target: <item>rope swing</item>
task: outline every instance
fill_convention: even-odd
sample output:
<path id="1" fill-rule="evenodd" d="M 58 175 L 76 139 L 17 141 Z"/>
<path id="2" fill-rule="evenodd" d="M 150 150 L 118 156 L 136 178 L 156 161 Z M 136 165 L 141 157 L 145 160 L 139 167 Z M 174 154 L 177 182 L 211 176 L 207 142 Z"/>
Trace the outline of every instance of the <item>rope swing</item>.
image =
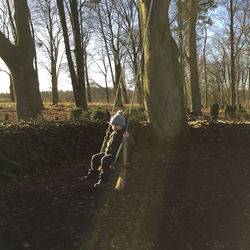
<path id="1" fill-rule="evenodd" d="M 116 190 L 121 191 L 124 189 L 125 183 L 126 172 L 127 162 L 127 149 L 128 145 L 127 138 L 123 136 L 123 139 L 120 145 L 113 163 L 114 164 L 116 163 L 120 154 L 121 149 L 123 148 L 123 166 L 120 172 L 115 188 Z M 138 1 L 137 1 L 135 10 L 133 16 L 132 15 L 131 26 L 132 26 L 130 30 L 128 39 L 126 47 L 123 65 L 119 79 L 118 85 L 116 91 L 115 97 L 111 114 L 111 118 L 113 116 L 121 83 L 121 80 L 124 74 L 125 70 L 126 59 L 127 57 L 129 46 L 131 39 L 134 24 L 136 12 L 138 7 Z M 142 57 L 143 53 L 142 52 L 146 42 L 149 22 L 150 20 L 152 9 L 153 4 L 154 0 L 151 0 L 148 16 L 146 26 L 144 38 L 142 44 L 141 51 L 141 55 L 138 67 L 140 70 L 142 62 Z M 139 69 L 136 75 L 135 84 L 133 91 L 129 110 L 126 128 L 126 132 L 128 132 L 131 114 L 134 103 L 136 89 L 139 77 Z M 109 132 L 111 124 L 109 123 L 108 130 Z"/>

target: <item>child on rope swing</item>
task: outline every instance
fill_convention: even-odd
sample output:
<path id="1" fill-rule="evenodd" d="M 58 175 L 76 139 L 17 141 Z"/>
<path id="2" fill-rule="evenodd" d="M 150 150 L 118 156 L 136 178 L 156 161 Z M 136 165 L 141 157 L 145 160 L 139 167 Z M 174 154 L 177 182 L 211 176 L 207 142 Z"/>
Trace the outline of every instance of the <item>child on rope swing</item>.
<path id="1" fill-rule="evenodd" d="M 114 161 L 119 147 L 123 140 L 123 137 L 128 137 L 129 133 L 126 130 L 126 124 L 123 112 L 120 110 L 111 118 L 110 123 L 113 131 L 112 133 L 108 130 L 106 131 L 106 135 L 104 139 L 104 144 L 101 150 L 101 152 L 93 155 L 91 160 L 91 164 L 87 175 L 83 176 L 83 180 L 90 183 L 95 183 L 94 186 L 96 188 L 103 188 L 109 185 L 109 179 L 111 174 L 110 171 L 110 166 Z M 98 169 L 101 164 L 101 171 Z"/>

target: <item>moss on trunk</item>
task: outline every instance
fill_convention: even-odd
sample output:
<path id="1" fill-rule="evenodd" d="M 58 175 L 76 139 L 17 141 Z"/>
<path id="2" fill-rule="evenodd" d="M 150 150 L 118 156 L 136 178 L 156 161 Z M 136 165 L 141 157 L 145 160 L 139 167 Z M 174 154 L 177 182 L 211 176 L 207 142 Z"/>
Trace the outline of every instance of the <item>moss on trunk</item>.
<path id="1" fill-rule="evenodd" d="M 144 46 L 144 73 L 143 73 L 145 100 L 145 105 L 149 121 L 152 125 L 154 134 L 159 142 L 174 142 L 186 135 L 187 135 L 186 124 L 186 120 L 184 108 L 183 86 L 180 75 L 180 66 L 178 62 L 178 49 L 176 44 L 172 37 L 169 26 L 168 11 L 170 1 L 154 1 L 154 2 L 147 32 L 146 31 L 146 25 L 151 1 L 144 1 L 140 0 L 140 15 L 142 27 L 142 32 L 143 40 L 146 35 L 146 42 Z"/>

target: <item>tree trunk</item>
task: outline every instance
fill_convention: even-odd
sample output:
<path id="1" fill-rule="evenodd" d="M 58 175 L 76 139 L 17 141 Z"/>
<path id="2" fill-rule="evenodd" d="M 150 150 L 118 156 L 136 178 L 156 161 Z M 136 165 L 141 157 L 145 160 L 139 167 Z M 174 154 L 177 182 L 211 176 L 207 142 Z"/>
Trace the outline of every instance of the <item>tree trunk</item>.
<path id="1" fill-rule="evenodd" d="M 73 17 L 72 23 L 75 27 L 72 27 L 74 35 L 75 48 L 75 52 L 77 67 L 77 74 L 75 71 L 73 60 L 72 58 L 70 46 L 67 26 L 66 22 L 65 15 L 63 0 L 57 0 L 57 4 L 61 23 L 62 27 L 66 53 L 71 79 L 75 103 L 77 107 L 81 107 L 85 110 L 87 110 L 87 104 L 85 91 L 84 74 L 84 63 L 82 62 L 83 58 L 82 47 L 81 49 L 80 43 L 81 45 L 81 40 L 79 36 L 76 34 L 80 34 L 80 31 L 79 24 L 76 19 L 77 10 L 74 9 L 78 6 L 75 6 L 76 2 L 76 0 L 75 0 L 71 2 L 72 6 L 71 6 L 74 13 L 72 13 L 72 19 Z M 80 50 L 79 48 L 80 45 Z"/>
<path id="2" fill-rule="evenodd" d="M 128 104 L 129 103 L 127 93 L 125 81 L 125 78 L 123 74 L 121 80 L 122 91 L 123 99 L 125 104 Z"/>
<path id="3" fill-rule="evenodd" d="M 58 80 L 56 66 L 56 62 L 54 58 L 52 56 L 51 61 L 51 74 L 52 90 L 52 104 L 54 105 L 58 104 Z"/>
<path id="4" fill-rule="evenodd" d="M 137 78 L 137 76 L 139 73 L 138 63 L 134 61 L 133 63 L 134 67 L 133 65 L 134 73 L 134 80 L 135 80 L 134 84 L 136 84 L 136 88 L 137 100 L 139 104 L 141 107 L 144 106 L 143 95 L 143 88 L 141 78 L 139 75 Z M 137 83 L 136 81 L 137 79 Z"/>
<path id="5" fill-rule="evenodd" d="M 140 15 L 140 8 L 138 8 L 139 22 L 139 27 L 140 41 L 140 45 L 141 56 L 140 60 L 141 60 L 140 68 L 136 69 L 140 71 L 140 80 L 138 84 L 138 92 L 140 96 L 141 100 L 142 103 L 141 104 L 139 100 L 139 102 L 141 106 L 145 106 L 145 96 L 143 84 L 144 80 L 143 78 L 144 64 L 144 49 L 141 48 L 142 47 L 143 31 L 143 24 Z"/>
<path id="6" fill-rule="evenodd" d="M 13 82 L 13 78 L 11 74 L 9 74 L 10 80 L 10 88 L 9 86 L 10 94 L 10 98 L 11 102 L 15 102 L 14 86 Z"/>
<path id="7" fill-rule="evenodd" d="M 121 78 L 121 67 L 120 60 L 116 58 L 119 55 L 115 54 L 115 58 L 114 60 L 115 64 L 115 75 L 114 90 L 114 94 L 116 94 L 117 93 L 116 107 L 117 106 L 118 106 L 122 107 L 123 105 L 122 106 L 121 91 L 121 87 L 120 80 L 123 80 L 119 78 Z M 119 90 L 116 89 L 120 88 L 119 89 Z M 118 90 L 118 93 L 117 92 Z"/>
<path id="8" fill-rule="evenodd" d="M 236 98 L 235 102 L 237 106 L 238 105 L 240 104 L 240 98 L 239 87 L 241 79 L 241 76 L 240 67 L 236 67 L 235 72 L 236 72 L 235 77 L 236 75 L 235 80 L 235 100 Z"/>
<path id="9" fill-rule="evenodd" d="M 39 87 L 38 76 L 33 64 L 35 59 L 35 47 L 34 40 L 31 33 L 29 21 L 29 12 L 28 5 L 26 0 L 14 0 L 14 4 L 15 12 L 14 18 L 16 26 L 17 34 L 17 43 L 15 47 L 0 31 L 0 56 L 9 68 L 11 73 L 13 77 L 13 82 L 16 101 L 16 105 L 17 115 L 18 120 L 22 120 L 37 119 L 41 115 L 43 106 L 41 96 L 39 91 Z"/>
<path id="10" fill-rule="evenodd" d="M 142 29 L 142 35 L 147 37 L 144 47 L 144 78 L 145 107 L 148 115 L 148 119 L 152 126 L 154 135 L 159 143 L 166 142 L 171 142 L 175 143 L 179 139 L 183 140 L 183 136 L 187 135 L 186 116 L 185 116 L 183 92 L 183 83 L 181 82 L 178 59 L 178 49 L 176 44 L 173 39 L 170 31 L 168 15 L 168 10 L 170 2 L 169 0 L 154 1 L 148 29 L 146 33 L 146 26 L 151 1 L 140 0 L 139 3 L 141 23 L 143 24 Z"/>
<path id="11" fill-rule="evenodd" d="M 46 8 L 47 6 L 47 18 L 48 23 L 46 23 L 48 33 L 49 37 L 49 47 L 48 51 L 50 60 L 50 68 L 49 72 L 51 76 L 52 94 L 52 105 L 54 105 L 58 104 L 58 76 L 57 67 L 58 51 L 58 47 L 55 42 L 56 38 L 53 35 L 54 30 L 53 17 L 53 13 L 51 7 L 51 2 L 48 2 Z"/>
<path id="12" fill-rule="evenodd" d="M 78 11 L 77 2 L 77 0 L 74 0 L 70 1 L 72 20 L 72 27 L 74 40 L 75 52 L 76 67 L 77 75 L 77 91 L 79 96 L 79 100 L 78 107 L 82 107 L 85 110 L 87 110 L 87 102 L 85 90 L 85 84 L 84 63 L 84 58 L 82 45 L 81 40 L 81 36 Z"/>
<path id="13" fill-rule="evenodd" d="M 188 46 L 189 66 L 190 88 L 191 112 L 195 115 L 200 115 L 201 113 L 201 101 L 199 85 L 198 77 L 197 58 L 196 34 L 196 26 L 198 11 L 198 6 L 197 0 L 191 0 L 191 8 L 189 21 L 188 36 L 188 41 L 187 39 Z"/>
<path id="14" fill-rule="evenodd" d="M 250 104 L 249 106 L 250 94 L 250 66 L 248 69 L 248 87 L 247 100 L 247 106 L 249 109 Z"/>
<path id="15" fill-rule="evenodd" d="M 177 1 L 178 13 L 178 32 L 179 50 L 180 65 L 181 73 L 180 75 L 181 79 L 182 83 L 183 81 L 184 91 L 184 101 L 186 106 L 188 106 L 188 98 L 186 85 L 185 80 L 185 73 L 184 56 L 184 50 L 183 33 L 184 29 L 183 24 L 183 12 L 182 1 L 180 0 Z"/>
<path id="16" fill-rule="evenodd" d="M 236 100 L 235 83 L 235 63 L 234 46 L 234 21 L 233 4 L 233 0 L 230 0 L 230 48 L 231 64 L 230 68 L 231 74 L 230 72 L 231 77 L 230 86 L 231 91 L 230 100 L 230 105 L 234 107 L 236 104 Z"/>
<path id="17" fill-rule="evenodd" d="M 87 52 L 85 48 L 84 50 L 84 62 L 85 72 L 86 80 L 87 88 L 87 92 L 88 102 L 91 103 L 92 101 L 91 92 L 89 80 L 88 75 L 88 71 L 87 56 Z"/>
<path id="18" fill-rule="evenodd" d="M 207 31 L 206 22 L 205 25 L 205 30 L 204 45 L 203 52 L 204 68 L 204 72 L 205 88 L 205 108 L 209 107 L 208 106 L 208 88 L 207 73 L 207 69 L 206 54 L 207 38 Z"/>
<path id="19" fill-rule="evenodd" d="M 107 74 L 105 74 L 105 84 L 106 96 L 106 100 L 108 104 L 109 102 L 109 92 L 108 85 Z"/>

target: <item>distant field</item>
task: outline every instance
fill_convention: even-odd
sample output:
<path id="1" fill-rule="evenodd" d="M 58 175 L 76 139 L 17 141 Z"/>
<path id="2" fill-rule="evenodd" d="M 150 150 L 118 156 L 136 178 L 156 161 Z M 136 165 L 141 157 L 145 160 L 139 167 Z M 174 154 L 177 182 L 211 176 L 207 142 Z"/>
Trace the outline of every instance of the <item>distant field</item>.
<path id="1" fill-rule="evenodd" d="M 44 102 L 44 104 L 43 117 L 47 120 L 52 120 L 56 119 L 61 120 L 68 120 L 68 117 L 70 109 L 75 108 L 75 104 L 72 102 L 64 102 L 60 103 L 57 105 L 53 105 L 52 106 L 50 102 Z M 7 114 L 10 121 L 16 121 L 16 108 L 15 103 L 10 102 L 3 98 L 0 98 L 0 122 L 4 121 L 5 115 L 6 114 Z M 103 103 L 93 102 L 95 103 L 90 103 L 88 104 L 88 108 L 96 107 L 100 107 L 111 112 L 112 111 L 113 103 Z M 203 120 L 205 119 L 209 119 L 209 108 L 203 108 L 202 111 L 203 115 L 199 119 Z M 220 109 L 218 117 L 218 119 L 223 119 L 224 115 L 224 110 Z M 123 110 L 129 107 L 131 105 L 129 104 L 124 104 L 124 107 L 120 108 L 118 106 L 115 110 L 119 109 Z M 138 106 L 138 104 L 134 104 L 134 107 Z M 193 118 L 190 119 L 193 120 Z"/>
<path id="2" fill-rule="evenodd" d="M 63 120 L 68 120 L 68 117 L 70 109 L 75 108 L 75 107 L 74 103 L 60 103 L 57 105 L 51 105 L 51 103 L 44 103 L 43 117 L 47 120 L 52 120 L 56 119 Z M 16 108 L 15 103 L 12 103 L 5 100 L 0 100 L 0 122 L 1 122 L 5 119 L 5 115 L 7 114 L 10 121 L 16 121 Z M 88 108 L 97 107 L 101 107 L 106 110 L 111 111 L 112 109 L 112 105 L 114 104 L 108 103 L 110 104 L 98 103 L 90 103 L 89 105 L 88 103 Z M 130 106 L 125 104 L 123 108 L 121 108 L 122 110 Z"/>

